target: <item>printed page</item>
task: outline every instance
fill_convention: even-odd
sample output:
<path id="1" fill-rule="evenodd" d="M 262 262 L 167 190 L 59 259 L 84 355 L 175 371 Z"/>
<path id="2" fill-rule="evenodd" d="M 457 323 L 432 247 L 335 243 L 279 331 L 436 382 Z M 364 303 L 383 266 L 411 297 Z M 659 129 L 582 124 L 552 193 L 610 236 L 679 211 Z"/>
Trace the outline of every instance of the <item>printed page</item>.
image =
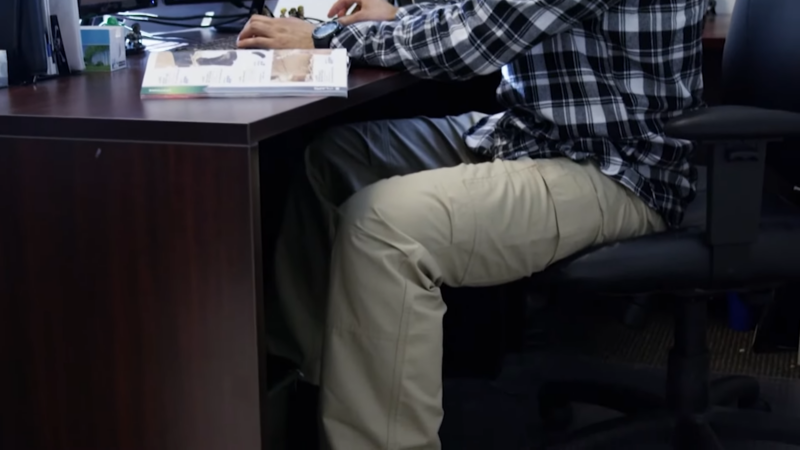
<path id="1" fill-rule="evenodd" d="M 272 61 L 272 51 L 266 50 L 214 50 L 192 52 L 186 51 L 154 53 L 150 55 L 143 83 L 144 87 L 192 86 L 225 85 L 260 85 L 269 84 Z"/>
<path id="2" fill-rule="evenodd" d="M 237 93 L 302 95 L 322 91 L 347 91 L 348 57 L 345 49 L 309 49 L 303 50 L 232 50 L 158 52 L 150 54 L 142 87 L 142 96 L 197 95 L 233 95 Z"/>
<path id="3" fill-rule="evenodd" d="M 277 86 L 299 88 L 306 87 L 310 88 L 319 87 L 347 87 L 348 57 L 345 49 L 322 49 L 304 50 L 273 50 L 273 58 L 271 79 Z"/>

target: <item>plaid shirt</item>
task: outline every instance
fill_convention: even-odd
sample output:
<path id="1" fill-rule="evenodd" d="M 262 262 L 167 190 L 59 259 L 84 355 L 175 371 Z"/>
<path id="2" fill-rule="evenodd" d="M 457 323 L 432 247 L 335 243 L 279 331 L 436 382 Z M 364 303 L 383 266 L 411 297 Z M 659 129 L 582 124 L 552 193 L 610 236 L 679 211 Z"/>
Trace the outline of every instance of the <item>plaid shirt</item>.
<path id="1" fill-rule="evenodd" d="M 678 226 L 695 192 L 696 172 L 688 161 L 694 144 L 664 136 L 663 124 L 684 111 L 702 106 L 702 31 L 706 0 L 464 0 L 460 2 L 417 4 L 401 8 L 393 22 L 361 22 L 342 29 L 331 46 L 347 48 L 353 61 L 405 70 L 424 78 L 465 79 L 502 70 L 502 80 L 497 97 L 507 111 L 485 118 L 463 136 L 470 149 L 491 158 L 513 159 L 525 156 L 536 158 L 565 156 L 574 160 L 595 159 L 604 173 L 627 187 L 662 215 L 668 225 Z"/>

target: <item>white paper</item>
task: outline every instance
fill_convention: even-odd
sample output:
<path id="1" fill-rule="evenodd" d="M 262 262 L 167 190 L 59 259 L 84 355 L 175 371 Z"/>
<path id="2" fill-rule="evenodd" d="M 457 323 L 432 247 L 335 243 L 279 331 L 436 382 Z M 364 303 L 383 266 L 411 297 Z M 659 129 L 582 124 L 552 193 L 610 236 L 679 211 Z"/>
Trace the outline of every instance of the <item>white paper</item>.
<path id="1" fill-rule="evenodd" d="M 57 15 L 62 36 L 62 40 L 69 66 L 72 71 L 83 71 L 85 67 L 83 49 L 80 33 L 80 22 L 78 6 L 78 2 L 73 0 L 49 0 L 50 4 L 51 14 Z"/>
<path id="2" fill-rule="evenodd" d="M 40 1 L 42 6 L 43 21 L 46 38 L 46 49 L 47 71 L 47 75 L 58 75 L 58 69 L 55 61 L 54 54 L 53 40 L 51 28 L 50 14 L 50 0 L 33 0 L 36 1 Z"/>
<path id="3" fill-rule="evenodd" d="M 8 73 L 7 54 L 5 50 L 0 50 L 0 88 L 7 87 L 9 79 L 8 78 Z"/>

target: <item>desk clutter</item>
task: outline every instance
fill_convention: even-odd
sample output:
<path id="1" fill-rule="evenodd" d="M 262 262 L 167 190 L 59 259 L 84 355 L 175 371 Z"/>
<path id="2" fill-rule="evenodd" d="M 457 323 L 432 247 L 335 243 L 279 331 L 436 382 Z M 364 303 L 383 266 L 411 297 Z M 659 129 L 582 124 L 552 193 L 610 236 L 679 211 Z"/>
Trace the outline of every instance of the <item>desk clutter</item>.
<path id="1" fill-rule="evenodd" d="M 73 74 L 94 72 L 109 73 L 129 67 L 128 58 L 145 52 L 140 21 L 159 22 L 160 16 L 153 14 L 124 12 L 128 6 L 146 8 L 157 4 L 155 0 L 129 0 L 125 3 L 96 0 L 67 1 L 59 0 L 0 0 L 0 10 L 5 14 L 0 19 L 0 50 L 4 51 L 0 64 L 0 86 L 35 83 L 40 80 Z M 152 49 L 148 55 L 140 93 L 142 98 L 334 96 L 346 98 L 348 89 L 349 57 L 343 49 L 241 50 L 236 48 L 236 34 L 224 35 L 217 30 L 210 42 L 205 34 L 202 42 L 194 42 L 183 35 L 148 34 L 157 42 L 174 44 L 170 49 Z M 290 16 L 303 18 L 304 8 L 300 6 L 289 11 Z M 254 2 L 250 11 L 265 11 L 263 0 Z M 197 31 L 208 28 L 213 22 L 198 24 Z M 246 14 L 228 16 L 246 20 Z M 213 16 L 187 16 L 186 20 Z M 182 17 L 165 17 L 178 22 Z M 141 65 L 141 60 L 130 64 Z M 128 19 L 134 24 L 127 27 Z"/>
<path id="2" fill-rule="evenodd" d="M 0 9 L 3 13 L 0 17 L 0 50 L 7 51 L 8 79 L 10 84 L 30 82 L 42 77 L 51 77 L 68 74 L 74 71 L 84 70 L 84 66 L 79 25 L 78 2 L 53 0 L 0 0 Z"/>

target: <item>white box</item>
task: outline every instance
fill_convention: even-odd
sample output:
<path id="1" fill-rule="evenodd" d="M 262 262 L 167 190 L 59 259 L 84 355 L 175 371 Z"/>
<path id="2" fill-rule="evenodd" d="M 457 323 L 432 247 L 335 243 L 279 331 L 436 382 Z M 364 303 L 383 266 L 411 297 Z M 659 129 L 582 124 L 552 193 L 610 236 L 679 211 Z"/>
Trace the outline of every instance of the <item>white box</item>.
<path id="1" fill-rule="evenodd" d="M 0 50 L 0 88 L 7 87 L 9 79 L 8 76 L 8 71 L 7 52 L 4 50 Z"/>
<path id="2" fill-rule="evenodd" d="M 126 47 L 125 38 L 127 31 L 124 27 L 118 26 L 81 26 L 81 41 L 83 49 L 85 66 L 85 72 L 109 72 L 125 68 L 127 67 L 126 56 Z"/>

